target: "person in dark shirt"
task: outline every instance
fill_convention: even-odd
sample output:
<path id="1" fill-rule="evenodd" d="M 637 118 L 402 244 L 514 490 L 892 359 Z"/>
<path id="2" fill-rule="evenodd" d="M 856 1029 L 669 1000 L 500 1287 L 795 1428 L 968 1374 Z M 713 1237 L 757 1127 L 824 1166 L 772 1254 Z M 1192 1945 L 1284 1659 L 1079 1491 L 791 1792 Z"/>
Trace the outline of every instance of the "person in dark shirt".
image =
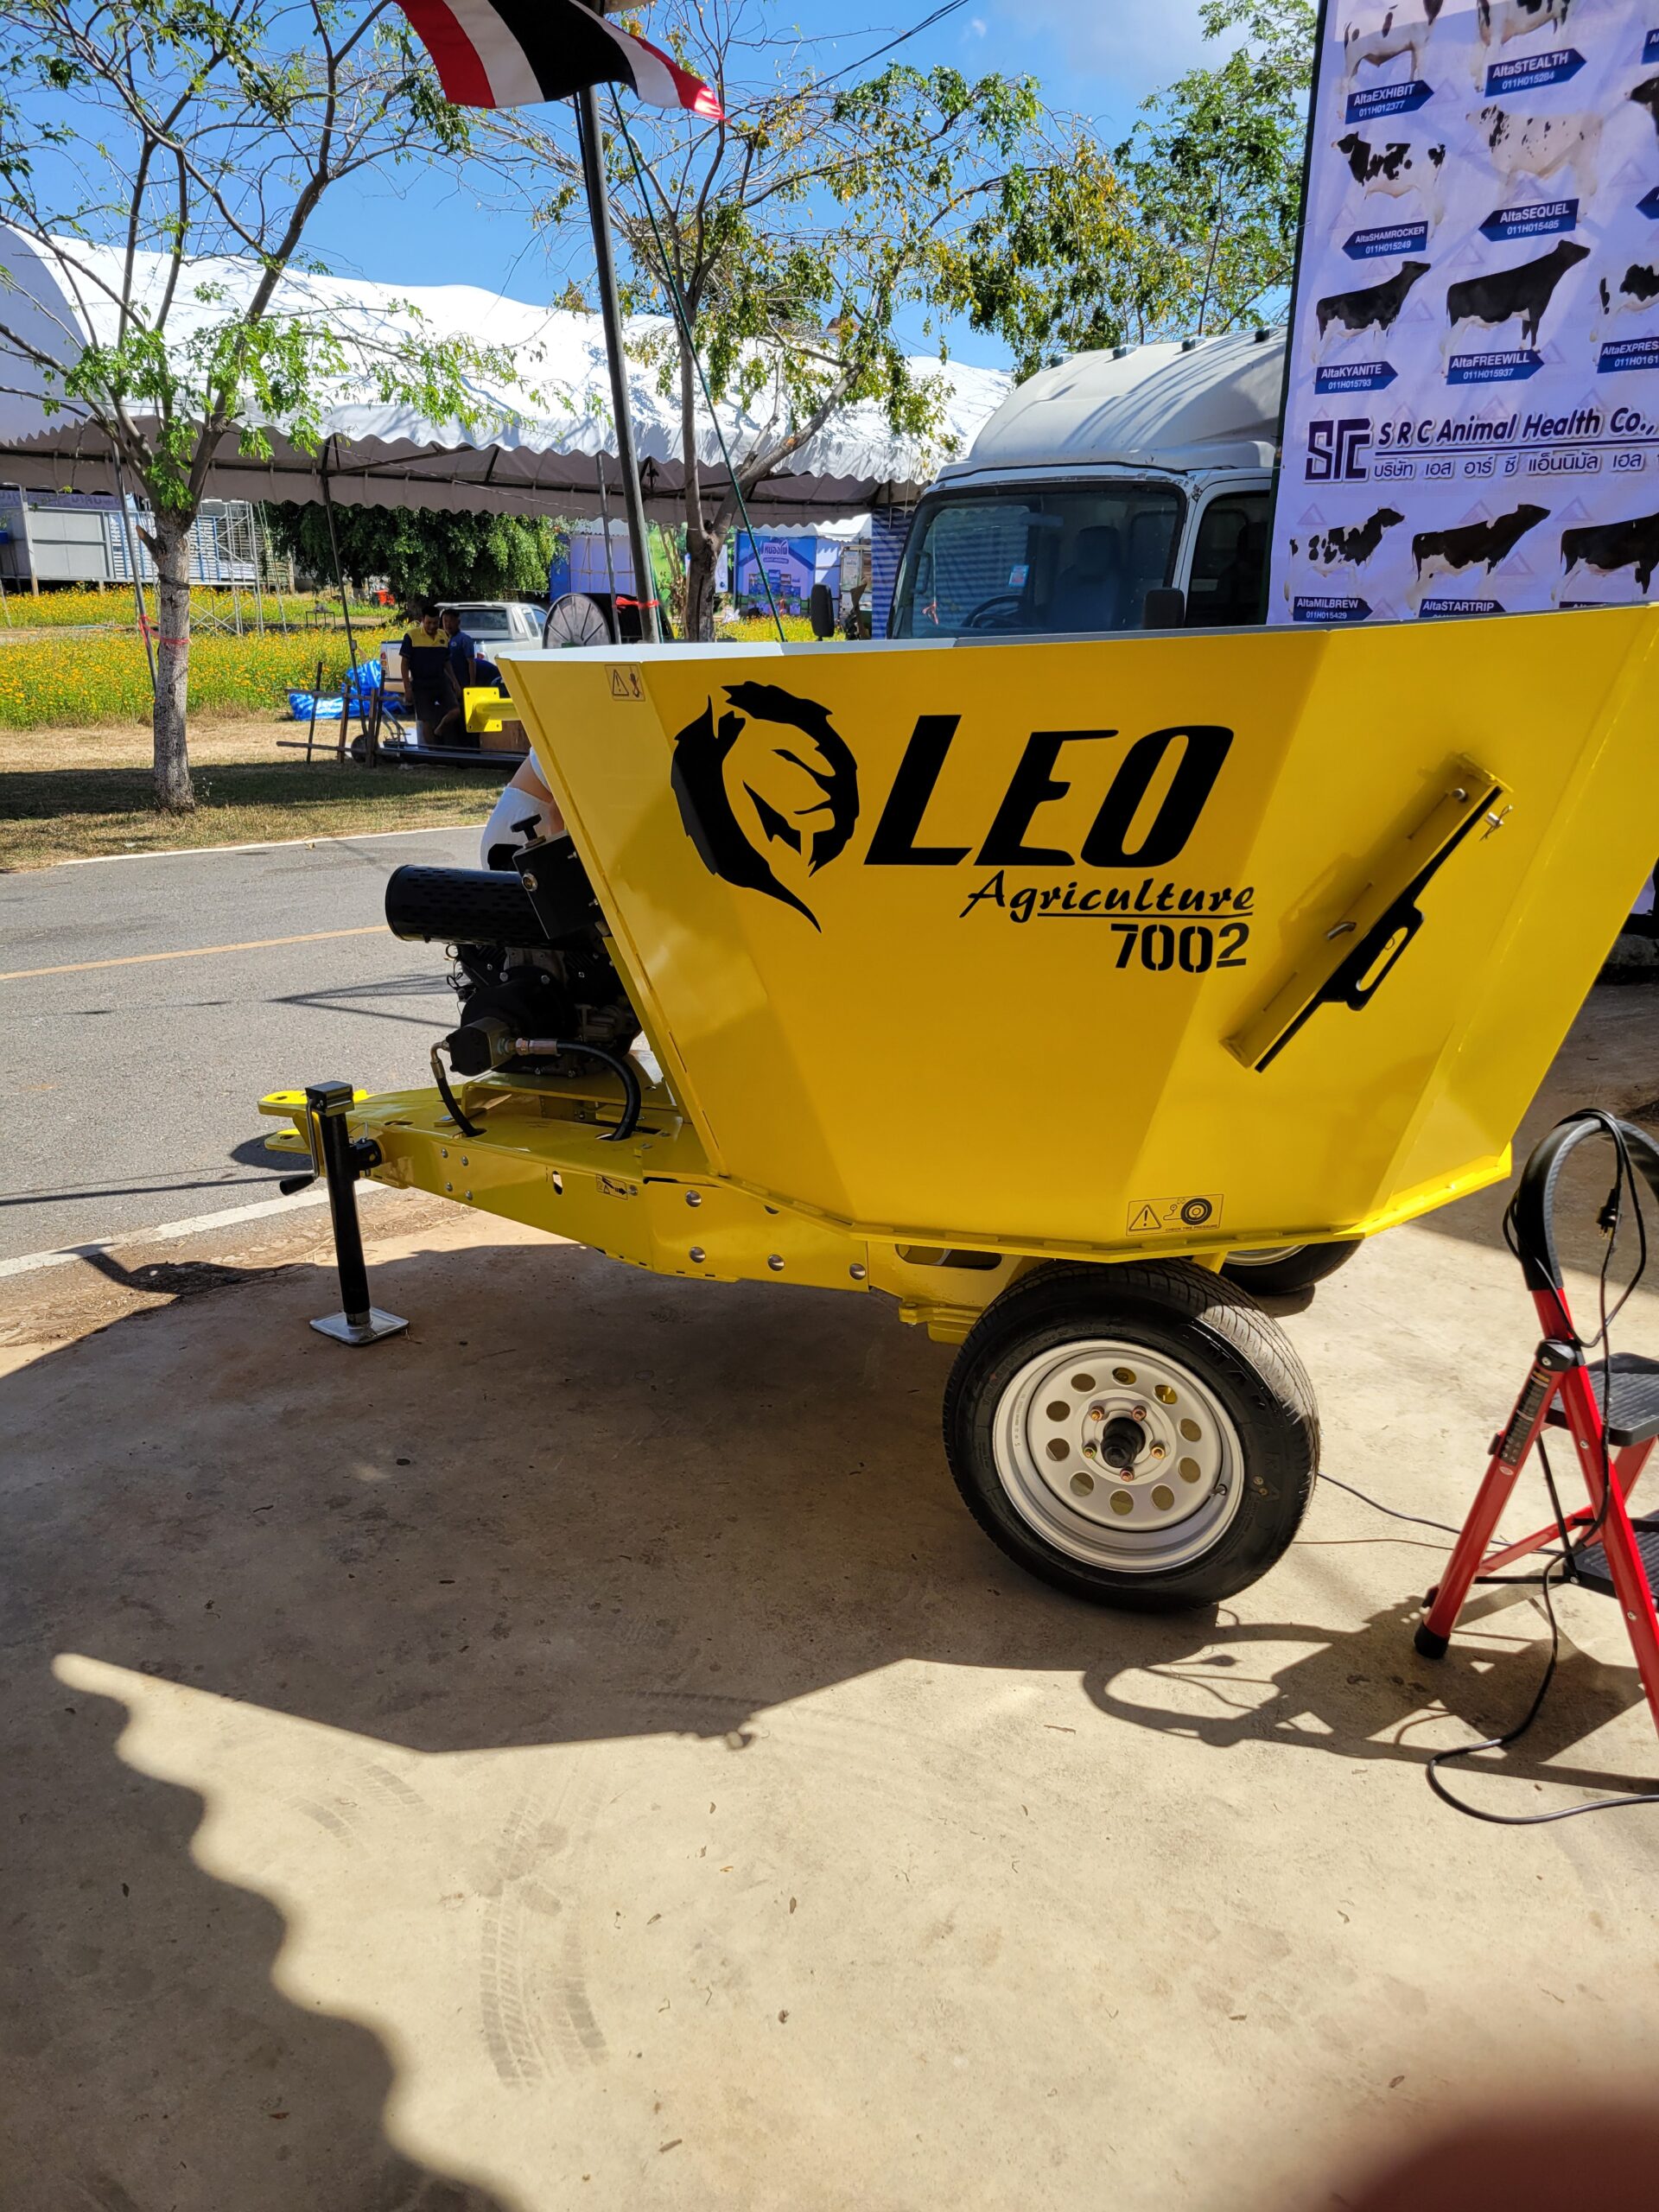
<path id="1" fill-rule="evenodd" d="M 404 702 L 416 716 L 421 743 L 433 744 L 448 706 L 447 678 L 449 663 L 449 645 L 443 630 L 437 608 L 428 602 L 416 602 L 410 611 L 415 617 L 405 633 L 401 645 L 401 677 Z"/>
<path id="2" fill-rule="evenodd" d="M 504 688 L 498 666 L 480 654 L 475 641 L 463 627 L 459 610 L 448 607 L 442 611 L 442 623 L 448 650 L 446 687 L 447 708 L 442 721 L 443 741 L 464 748 L 477 749 L 480 742 L 479 735 L 466 729 L 465 694 L 467 688 Z"/>

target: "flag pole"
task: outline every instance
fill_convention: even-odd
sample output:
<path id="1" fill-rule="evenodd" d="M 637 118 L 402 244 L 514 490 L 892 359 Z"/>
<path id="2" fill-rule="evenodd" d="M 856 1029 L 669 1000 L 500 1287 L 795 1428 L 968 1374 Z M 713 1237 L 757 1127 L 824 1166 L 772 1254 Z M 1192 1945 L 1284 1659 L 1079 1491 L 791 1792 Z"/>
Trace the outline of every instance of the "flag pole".
<path id="1" fill-rule="evenodd" d="M 643 639 L 653 643 L 659 639 L 653 572 L 650 563 L 643 495 L 629 410 L 625 353 L 602 159 L 599 113 L 594 89 L 588 86 L 575 95 L 584 177 L 592 228 L 598 286 L 607 355 L 618 454 Z"/>

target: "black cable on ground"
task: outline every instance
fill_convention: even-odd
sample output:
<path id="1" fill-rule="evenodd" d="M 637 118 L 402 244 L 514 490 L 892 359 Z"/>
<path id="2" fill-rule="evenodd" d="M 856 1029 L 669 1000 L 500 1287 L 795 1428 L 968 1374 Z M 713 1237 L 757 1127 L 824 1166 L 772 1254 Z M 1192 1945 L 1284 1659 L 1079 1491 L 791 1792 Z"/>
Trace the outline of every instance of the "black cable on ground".
<path id="1" fill-rule="evenodd" d="M 1501 1735 L 1433 1754 L 1427 1762 L 1424 1775 L 1434 1794 L 1452 1809 L 1486 1824 L 1517 1827 L 1548 1824 L 1585 1814 L 1632 1806 L 1659 1804 L 1659 1790 L 1599 1797 L 1576 1805 L 1524 1815 L 1502 1814 L 1481 1808 L 1458 1797 L 1444 1783 L 1438 1770 L 1448 1761 L 1469 1758 L 1483 1751 L 1506 1749 L 1524 1736 L 1541 1713 L 1558 1665 L 1560 1634 L 1549 1595 L 1552 1568 L 1567 1564 L 1564 1559 L 1552 1560 L 1538 1581 L 1550 1628 L 1551 1643 L 1548 1663 L 1528 1710 L 1519 1723 Z"/>
<path id="2" fill-rule="evenodd" d="M 1354 1486 L 1321 1471 L 1317 1478 L 1319 1481 L 1344 1491 L 1376 1511 L 1394 1519 L 1432 1529 L 1456 1538 L 1462 1532 L 1452 1526 L 1387 1506 Z"/>

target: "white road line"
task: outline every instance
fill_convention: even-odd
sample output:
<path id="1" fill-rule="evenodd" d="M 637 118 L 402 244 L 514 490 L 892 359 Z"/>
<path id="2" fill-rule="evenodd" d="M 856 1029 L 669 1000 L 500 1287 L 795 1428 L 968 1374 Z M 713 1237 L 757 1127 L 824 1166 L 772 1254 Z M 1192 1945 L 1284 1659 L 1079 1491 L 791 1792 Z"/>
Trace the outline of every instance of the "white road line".
<path id="1" fill-rule="evenodd" d="M 321 1183 L 308 1191 L 150 1227 L 137 1227 L 117 1236 L 92 1240 L 70 1246 L 0 1261 L 0 1280 L 69 1263 L 121 1247 L 178 1239 L 255 1218 L 286 1213 L 327 1203 L 327 1189 Z M 366 1180 L 359 1185 L 359 1197 L 391 1187 Z"/>
<path id="2" fill-rule="evenodd" d="M 268 851 L 295 847 L 312 847 L 331 842 L 357 843 L 392 837 L 440 835 L 454 831 L 480 830 L 484 825 L 483 817 L 477 823 L 442 823 L 385 832 L 339 833 L 286 840 L 182 849 L 169 849 L 150 852 L 97 855 L 72 859 L 54 864 L 60 867 L 107 864 L 114 862 Z"/>

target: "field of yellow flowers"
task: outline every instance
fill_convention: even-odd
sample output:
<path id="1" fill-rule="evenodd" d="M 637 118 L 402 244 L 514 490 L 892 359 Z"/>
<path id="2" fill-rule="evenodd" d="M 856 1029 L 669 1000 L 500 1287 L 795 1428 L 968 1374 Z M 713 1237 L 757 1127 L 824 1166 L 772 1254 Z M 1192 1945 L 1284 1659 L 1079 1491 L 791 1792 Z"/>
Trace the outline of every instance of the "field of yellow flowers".
<path id="1" fill-rule="evenodd" d="M 17 729 L 149 721 L 152 696 L 144 648 L 130 620 L 124 628 L 69 631 L 67 619 L 51 627 L 0 629 L 0 727 Z M 344 629 L 292 628 L 286 636 L 267 626 L 266 634 L 226 635 L 205 628 L 195 630 L 191 641 L 188 706 L 193 714 L 257 711 L 285 714 L 288 690 L 311 690 L 319 658 L 323 662 L 323 690 L 338 692 L 348 665 Z M 352 613 L 359 658 L 371 658 L 384 638 L 401 634 L 402 622 L 394 610 L 364 608 Z M 733 643 L 766 642 L 776 636 L 771 621 L 751 619 L 722 633 Z M 46 595 L 30 606 L 56 608 L 100 601 L 98 593 L 65 593 Z M 803 618 L 785 617 L 787 636 L 810 641 L 810 625 Z M 92 620 L 107 620 L 115 601 L 107 594 Z"/>
<path id="2" fill-rule="evenodd" d="M 0 645 L 0 727 L 18 728 L 149 721 L 152 709 L 148 663 L 141 639 L 132 635 L 81 634 L 24 638 Z M 237 709 L 285 713 L 287 690 L 310 690 L 319 657 L 324 661 L 324 690 L 340 690 L 347 664 L 344 635 L 295 632 L 289 637 L 195 637 L 191 645 L 188 702 L 192 712 Z M 365 658 L 380 640 L 377 631 L 359 645 Z"/>
<path id="3" fill-rule="evenodd" d="M 86 589 L 11 599 L 0 629 L 0 728 L 29 728 L 149 721 L 152 702 L 148 663 L 129 597 Z M 317 661 L 322 660 L 324 690 L 339 690 L 349 662 L 339 607 L 297 595 L 264 601 L 265 634 L 247 626 L 240 637 L 217 627 L 234 613 L 229 593 L 194 592 L 188 705 L 191 712 L 286 711 L 286 692 L 314 689 Z M 353 608 L 359 655 L 368 659 L 385 637 L 400 634 L 402 623 L 395 609 Z M 249 595 L 244 594 L 244 624 L 252 622 Z M 279 626 L 279 613 L 289 625 L 286 635 Z M 156 619 L 152 592 L 147 613 Z"/>
<path id="4" fill-rule="evenodd" d="M 0 603 L 0 640 L 7 631 L 102 625 L 130 631 L 134 625 L 134 598 L 128 586 L 113 587 L 51 589 L 32 596 L 13 588 Z M 257 601 L 251 589 L 234 594 L 228 588 L 197 585 L 191 592 L 193 620 L 205 627 L 241 620 L 245 629 L 338 626 L 341 620 L 337 594 L 264 592 Z M 353 601 L 353 622 L 369 624 L 396 615 L 396 611 Z M 156 595 L 153 586 L 145 586 L 143 595 L 147 615 L 153 623 L 156 618 Z"/>

